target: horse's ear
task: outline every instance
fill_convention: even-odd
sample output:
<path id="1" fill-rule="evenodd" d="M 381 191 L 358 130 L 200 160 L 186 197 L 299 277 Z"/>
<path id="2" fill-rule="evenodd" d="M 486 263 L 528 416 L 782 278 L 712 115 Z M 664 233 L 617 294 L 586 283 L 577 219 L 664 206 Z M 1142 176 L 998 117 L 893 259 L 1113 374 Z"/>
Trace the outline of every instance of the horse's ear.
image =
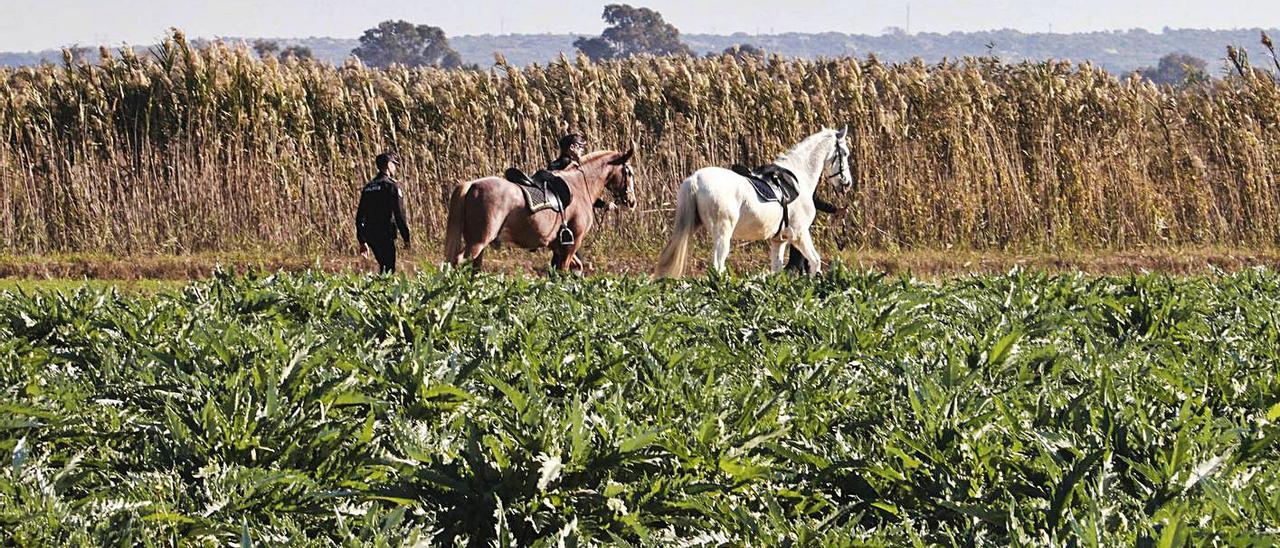
<path id="1" fill-rule="evenodd" d="M 840 129 L 837 133 L 837 138 L 839 139 L 843 139 L 846 137 L 847 133 L 847 125 L 846 125 Z"/>
<path id="2" fill-rule="evenodd" d="M 611 161 L 610 162 L 611 165 L 624 165 L 631 159 L 634 154 L 634 147 L 628 149 L 625 153 Z"/>

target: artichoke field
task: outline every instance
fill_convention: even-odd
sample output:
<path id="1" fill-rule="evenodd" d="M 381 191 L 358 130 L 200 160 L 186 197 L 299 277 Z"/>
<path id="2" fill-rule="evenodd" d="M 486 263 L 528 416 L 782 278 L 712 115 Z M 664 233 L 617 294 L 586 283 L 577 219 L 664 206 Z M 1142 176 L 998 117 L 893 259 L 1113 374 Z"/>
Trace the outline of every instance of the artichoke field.
<path id="1" fill-rule="evenodd" d="M 1273 543 L 1280 534 L 1280 376 L 1280 276 L 1263 270 L 1183 279 L 1156 275 L 1105 278 L 1021 272 L 929 282 L 835 269 L 822 277 L 721 277 L 659 282 L 627 277 L 531 279 L 448 271 L 406 279 L 317 274 L 221 276 L 152 296 L 89 288 L 63 292 L 0 292 L 0 528 L 7 543 L 23 545 L 296 544 L 569 545 L 601 542 L 646 545 L 1019 544 L 1150 545 Z"/>

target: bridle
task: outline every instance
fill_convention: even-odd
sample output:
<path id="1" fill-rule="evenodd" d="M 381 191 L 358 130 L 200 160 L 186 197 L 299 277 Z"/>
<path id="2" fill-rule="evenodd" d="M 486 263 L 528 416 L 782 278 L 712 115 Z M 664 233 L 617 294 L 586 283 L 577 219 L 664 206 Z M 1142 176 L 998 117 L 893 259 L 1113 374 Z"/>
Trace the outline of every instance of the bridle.
<path id="1" fill-rule="evenodd" d="M 832 172 L 823 180 L 829 180 L 833 178 L 840 178 L 841 187 L 847 188 L 852 186 L 851 177 L 845 177 L 846 174 L 844 168 L 847 155 L 845 151 L 840 145 L 840 139 L 837 139 L 835 145 L 835 152 L 832 157 L 830 167 Z"/>
<path id="2" fill-rule="evenodd" d="M 624 163 L 621 167 L 622 168 L 623 182 L 622 189 L 620 192 L 611 188 L 610 191 L 615 201 L 619 201 L 623 204 L 631 204 L 630 193 L 631 184 L 633 175 L 632 170 L 629 164 Z"/>

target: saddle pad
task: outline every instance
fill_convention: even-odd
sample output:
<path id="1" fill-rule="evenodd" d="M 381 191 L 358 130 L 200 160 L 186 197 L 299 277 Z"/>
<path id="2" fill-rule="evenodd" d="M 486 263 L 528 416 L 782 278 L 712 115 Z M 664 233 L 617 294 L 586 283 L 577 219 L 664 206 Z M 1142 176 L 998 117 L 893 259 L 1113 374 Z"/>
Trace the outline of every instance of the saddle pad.
<path id="1" fill-rule="evenodd" d="M 756 193 L 758 199 L 762 202 L 783 202 L 779 195 L 779 190 L 768 182 L 756 177 L 747 177 Z M 789 203 L 791 200 L 787 200 Z"/>
<path id="2" fill-rule="evenodd" d="M 560 201 L 554 196 L 550 196 L 540 188 L 524 185 L 518 185 L 523 193 L 530 212 L 535 213 L 545 209 L 552 209 L 559 210 Z"/>

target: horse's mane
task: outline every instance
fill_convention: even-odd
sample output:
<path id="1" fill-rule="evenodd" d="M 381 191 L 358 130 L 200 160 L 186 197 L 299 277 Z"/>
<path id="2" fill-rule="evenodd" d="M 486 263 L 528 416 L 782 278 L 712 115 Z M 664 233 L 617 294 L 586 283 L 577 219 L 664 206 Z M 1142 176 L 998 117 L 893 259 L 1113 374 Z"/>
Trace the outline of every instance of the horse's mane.
<path id="1" fill-rule="evenodd" d="M 597 161 L 606 156 L 615 156 L 620 154 L 619 152 L 611 150 L 599 150 L 587 154 L 581 158 L 580 164 L 585 164 Z"/>
<path id="2" fill-rule="evenodd" d="M 813 141 L 824 138 L 830 134 L 834 133 L 836 130 L 825 128 L 824 129 L 807 137 L 799 143 L 790 149 L 780 154 L 775 158 L 774 163 L 779 163 L 788 160 L 794 154 L 802 150 L 807 151 L 811 149 L 813 145 Z"/>

